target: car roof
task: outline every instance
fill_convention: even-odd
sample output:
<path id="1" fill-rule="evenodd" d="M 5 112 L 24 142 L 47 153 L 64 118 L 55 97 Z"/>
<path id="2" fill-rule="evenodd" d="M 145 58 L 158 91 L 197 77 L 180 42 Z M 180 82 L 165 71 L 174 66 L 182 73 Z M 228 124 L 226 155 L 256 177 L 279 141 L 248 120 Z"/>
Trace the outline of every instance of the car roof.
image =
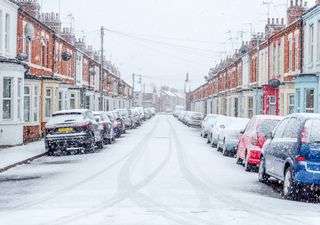
<path id="1" fill-rule="evenodd" d="M 90 111 L 91 110 L 85 109 L 76 109 L 72 110 L 65 110 L 54 112 L 53 115 L 60 114 L 75 113 L 80 113 L 78 114 L 82 113 Z"/>
<path id="2" fill-rule="evenodd" d="M 93 114 L 96 115 L 104 113 L 107 113 L 104 111 L 94 111 Z"/>
<path id="3" fill-rule="evenodd" d="M 287 118 L 294 117 L 298 117 L 307 119 L 308 118 L 320 119 L 320 114 L 318 113 L 293 113 L 295 114 L 291 114 L 287 116 Z"/>
<path id="4" fill-rule="evenodd" d="M 280 116 L 270 115 L 257 115 L 252 118 L 263 119 L 272 119 L 277 120 L 281 120 L 285 117 Z"/>

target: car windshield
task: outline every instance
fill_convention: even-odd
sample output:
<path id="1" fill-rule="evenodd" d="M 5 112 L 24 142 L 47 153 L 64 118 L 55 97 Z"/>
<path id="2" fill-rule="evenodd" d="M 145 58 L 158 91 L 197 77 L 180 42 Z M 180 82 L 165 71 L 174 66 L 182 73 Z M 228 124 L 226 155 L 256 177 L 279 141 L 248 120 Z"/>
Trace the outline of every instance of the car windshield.
<path id="1" fill-rule="evenodd" d="M 257 129 L 257 133 L 260 134 L 265 135 L 269 133 L 267 132 L 271 132 L 276 126 L 279 122 L 281 120 L 271 119 L 264 119 L 260 121 L 259 122 Z"/>

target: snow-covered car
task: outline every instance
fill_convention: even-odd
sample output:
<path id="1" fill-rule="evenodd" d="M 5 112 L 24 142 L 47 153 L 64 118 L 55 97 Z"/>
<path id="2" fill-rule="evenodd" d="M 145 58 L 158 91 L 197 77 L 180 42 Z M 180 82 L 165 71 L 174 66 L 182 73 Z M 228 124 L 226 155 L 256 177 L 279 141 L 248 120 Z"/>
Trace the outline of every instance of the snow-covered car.
<path id="1" fill-rule="evenodd" d="M 60 111 L 53 113 L 52 117 L 47 121 L 45 128 L 45 146 L 47 151 L 49 155 L 68 153 L 77 153 L 79 152 L 84 153 L 93 152 L 96 146 L 101 149 L 103 148 L 102 127 L 97 123 L 95 118 L 92 112 L 88 110 L 68 110 L 64 111 Z"/>
<path id="2" fill-rule="evenodd" d="M 142 121 L 146 120 L 144 112 L 144 108 L 142 107 L 136 107 L 135 110 L 137 110 L 138 113 L 141 121 Z"/>
<path id="3" fill-rule="evenodd" d="M 220 115 L 216 117 L 215 120 L 214 124 L 212 125 L 208 135 L 207 138 L 207 143 L 210 143 L 212 147 L 217 147 L 218 141 L 218 136 L 221 130 L 225 128 L 231 121 L 231 117 L 223 116 L 224 115 Z"/>
<path id="4" fill-rule="evenodd" d="M 200 127 L 204 116 L 203 115 L 202 113 L 196 112 L 189 112 L 187 117 L 186 124 L 186 125 L 196 127 Z"/>
<path id="5" fill-rule="evenodd" d="M 228 156 L 229 155 L 234 156 L 236 152 L 236 148 L 241 134 L 240 132 L 244 130 L 246 127 L 249 121 L 249 119 L 245 118 L 232 118 L 230 124 L 222 130 L 223 131 L 219 134 L 218 145 L 224 156 Z"/>
<path id="6" fill-rule="evenodd" d="M 201 127 L 201 137 L 206 138 L 207 138 L 207 136 L 211 128 L 211 126 L 214 124 L 215 118 L 218 116 L 214 114 L 210 114 L 206 116 L 202 122 Z"/>
<path id="7" fill-rule="evenodd" d="M 128 109 L 117 109 L 116 112 L 118 112 L 122 119 L 124 123 L 126 128 L 130 128 L 131 129 L 136 127 L 132 119 L 132 115 L 130 110 Z"/>
<path id="8" fill-rule="evenodd" d="M 117 112 L 116 110 L 111 112 L 114 114 L 115 119 L 117 122 L 117 124 L 116 124 L 120 129 L 122 134 L 126 133 L 126 127 L 123 119 L 119 112 Z"/>
<path id="9" fill-rule="evenodd" d="M 141 122 L 138 112 L 134 109 L 130 109 L 132 117 L 133 122 L 135 125 L 135 127 L 137 127 L 141 126 Z"/>
<path id="10" fill-rule="evenodd" d="M 113 129 L 113 124 L 106 113 L 101 111 L 99 112 L 93 112 L 93 113 L 95 117 L 97 122 L 102 126 L 103 130 L 103 138 L 104 144 L 113 144 L 111 143 L 115 140 L 114 127 Z"/>
<path id="11" fill-rule="evenodd" d="M 253 167 L 259 166 L 260 162 L 260 154 L 263 146 L 267 139 L 266 136 L 268 133 L 272 131 L 283 118 L 284 117 L 269 115 L 256 115 L 249 121 L 239 140 L 237 148 L 236 158 L 236 163 L 244 165 L 245 171 L 251 171 Z"/>

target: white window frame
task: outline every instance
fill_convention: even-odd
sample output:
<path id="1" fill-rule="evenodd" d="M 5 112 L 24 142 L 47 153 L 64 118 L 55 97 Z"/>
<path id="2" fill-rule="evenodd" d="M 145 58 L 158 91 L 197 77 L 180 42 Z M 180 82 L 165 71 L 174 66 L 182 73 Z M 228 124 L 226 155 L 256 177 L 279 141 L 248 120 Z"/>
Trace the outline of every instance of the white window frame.
<path id="1" fill-rule="evenodd" d="M 3 37 L 2 36 L 3 30 L 2 23 L 3 19 L 2 16 L 2 12 L 0 9 L 0 35 L 1 33 L 0 38 L 0 54 L 2 54 L 2 49 L 3 51 L 2 47 L 2 43 Z"/>
<path id="2" fill-rule="evenodd" d="M 9 53 L 10 49 L 10 23 L 11 19 L 9 14 L 6 13 L 5 16 L 5 27 L 4 31 L 5 37 L 5 52 L 8 53 Z"/>
<path id="3" fill-rule="evenodd" d="M 315 89 L 313 88 L 306 88 L 304 92 L 305 108 L 305 112 L 310 113 L 314 113 L 315 111 L 315 103 L 316 105 L 315 98 Z M 313 108 L 307 108 L 307 91 L 313 91 Z"/>
<path id="4" fill-rule="evenodd" d="M 17 89 L 17 118 L 20 122 L 23 118 L 22 115 L 23 115 L 22 110 L 22 98 L 23 84 L 23 80 L 22 78 L 18 78 Z"/>
<path id="5" fill-rule="evenodd" d="M 269 95 L 269 115 L 277 115 L 276 114 L 276 96 L 271 95 L 270 97 Z M 272 114 L 271 109 L 273 109 L 272 107 L 274 107 L 274 113 L 275 114 Z"/>
<path id="6" fill-rule="evenodd" d="M 69 104 L 69 108 L 72 109 L 76 109 L 77 107 L 76 101 L 77 97 L 76 99 L 76 93 L 75 92 L 71 92 L 70 95 Z M 74 107 L 71 106 L 71 102 L 74 101 Z"/>
<path id="7" fill-rule="evenodd" d="M 45 117 L 48 118 L 52 116 L 52 109 L 53 105 L 52 102 L 53 92 L 53 88 L 51 88 L 47 87 L 46 89 L 45 87 L 45 106 L 44 104 L 45 110 Z M 47 108 L 47 101 L 49 101 L 50 105 L 50 110 L 48 113 Z M 47 90 L 50 90 L 50 95 L 47 95 Z"/>
<path id="8" fill-rule="evenodd" d="M 4 77 L 3 80 L 3 88 L 2 99 L 3 97 L 2 102 L 2 108 L 3 106 L 2 110 L 3 112 L 2 119 L 5 120 L 13 120 L 13 95 L 14 81 L 13 77 Z M 4 89 L 5 91 L 4 84 L 5 84 L 4 80 L 7 79 L 11 80 L 10 97 L 5 97 L 4 94 Z M 4 102 L 6 101 L 10 101 L 10 113 L 8 118 L 4 118 Z"/>
<path id="9" fill-rule="evenodd" d="M 314 57 L 314 24 L 310 24 L 309 27 L 309 62 L 310 64 L 313 63 Z"/>
<path id="10" fill-rule="evenodd" d="M 320 20 L 318 20 L 317 23 L 317 61 L 320 61 L 320 48 L 319 50 L 320 44 Z"/>
<path id="11" fill-rule="evenodd" d="M 288 100 L 287 98 L 288 102 L 288 114 L 290 114 L 290 109 L 293 108 L 292 113 L 294 113 L 295 103 L 295 98 L 294 94 L 288 94 Z M 293 103 L 290 101 L 292 97 L 293 101 Z"/>
<path id="12" fill-rule="evenodd" d="M 31 85 L 25 85 L 24 88 L 24 117 L 23 117 L 25 122 L 28 123 L 32 122 L 31 121 L 31 110 L 32 112 L 31 107 L 32 103 L 31 102 Z M 28 115 L 27 120 L 25 120 L 26 118 L 26 110 L 28 109 Z M 28 103 L 30 104 L 26 104 L 25 99 L 27 98 L 29 99 Z M 27 94 L 25 91 L 26 87 L 29 91 Z M 27 106 L 28 106 L 30 107 L 27 108 Z"/>
<path id="13" fill-rule="evenodd" d="M 34 85 L 33 88 L 33 122 L 39 122 L 39 85 Z"/>

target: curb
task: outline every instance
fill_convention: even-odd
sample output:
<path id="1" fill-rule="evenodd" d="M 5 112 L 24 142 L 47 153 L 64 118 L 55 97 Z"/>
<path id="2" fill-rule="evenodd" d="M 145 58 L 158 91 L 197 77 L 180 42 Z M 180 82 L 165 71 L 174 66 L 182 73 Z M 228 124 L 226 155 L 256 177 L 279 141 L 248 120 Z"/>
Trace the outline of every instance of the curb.
<path id="1" fill-rule="evenodd" d="M 44 152 L 44 153 L 34 156 L 19 162 L 13 164 L 5 167 L 4 168 L 0 168 L 0 173 L 4 172 L 19 165 L 26 164 L 27 162 L 35 160 L 44 156 L 47 155 L 47 152 Z"/>

